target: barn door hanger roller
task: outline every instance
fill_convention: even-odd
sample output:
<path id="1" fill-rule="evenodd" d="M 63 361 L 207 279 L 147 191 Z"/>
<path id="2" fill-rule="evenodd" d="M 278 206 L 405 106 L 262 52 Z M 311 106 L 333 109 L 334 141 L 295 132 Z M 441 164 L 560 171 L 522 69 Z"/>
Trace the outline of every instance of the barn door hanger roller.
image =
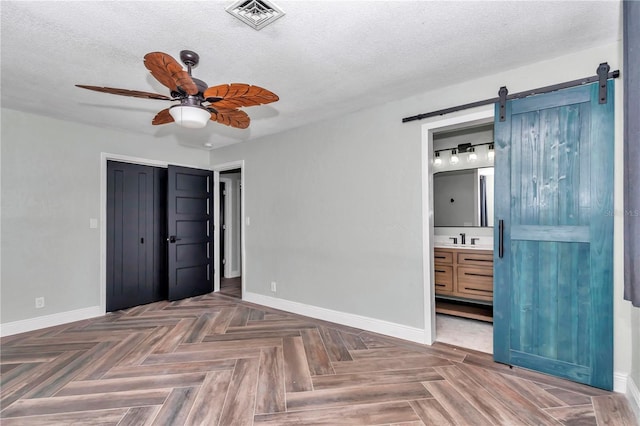
<path id="1" fill-rule="evenodd" d="M 619 71 L 609 72 L 610 68 L 609 64 L 605 62 L 599 65 L 596 71 L 598 75 L 584 79 L 567 82 L 519 93 L 508 95 L 508 90 L 505 86 L 501 87 L 498 93 L 499 97 L 500 115 L 499 119 L 502 123 L 506 118 L 505 114 L 506 102 L 507 100 L 523 98 L 529 96 L 556 91 L 562 89 L 586 84 L 598 81 L 599 87 L 599 104 L 607 104 L 607 80 L 610 78 L 617 78 L 619 75 Z"/>

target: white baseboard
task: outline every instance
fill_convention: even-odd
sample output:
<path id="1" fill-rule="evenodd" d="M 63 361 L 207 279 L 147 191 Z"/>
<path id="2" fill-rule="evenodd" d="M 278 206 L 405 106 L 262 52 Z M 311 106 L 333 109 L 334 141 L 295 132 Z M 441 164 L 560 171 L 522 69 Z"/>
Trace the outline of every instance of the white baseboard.
<path id="1" fill-rule="evenodd" d="M 619 393 L 626 393 L 627 389 L 628 381 L 628 376 L 626 373 L 614 372 L 613 383 L 613 391 Z"/>
<path id="2" fill-rule="evenodd" d="M 637 385 L 629 375 L 624 373 L 614 372 L 614 378 L 613 391 L 617 393 L 621 393 L 626 395 L 632 409 L 636 416 L 640 419 L 640 391 Z"/>
<path id="3" fill-rule="evenodd" d="M 324 308 L 249 292 L 243 292 L 243 300 L 261 305 L 294 313 L 343 325 L 357 328 L 414 342 L 425 344 L 425 333 L 423 329 L 403 325 L 386 321 Z"/>
<path id="4" fill-rule="evenodd" d="M 630 376 L 627 381 L 626 395 L 635 414 L 640 420 L 640 391 L 638 386 Z"/>
<path id="5" fill-rule="evenodd" d="M 47 315 L 23 320 L 0 324 L 0 335 L 2 337 L 49 327 L 87 319 L 103 315 L 106 313 L 98 306 L 95 306 L 86 308 L 70 311 Z"/>
<path id="6" fill-rule="evenodd" d="M 225 278 L 235 278 L 240 276 L 241 274 L 239 270 L 233 270 L 226 274 L 225 273 Z"/>

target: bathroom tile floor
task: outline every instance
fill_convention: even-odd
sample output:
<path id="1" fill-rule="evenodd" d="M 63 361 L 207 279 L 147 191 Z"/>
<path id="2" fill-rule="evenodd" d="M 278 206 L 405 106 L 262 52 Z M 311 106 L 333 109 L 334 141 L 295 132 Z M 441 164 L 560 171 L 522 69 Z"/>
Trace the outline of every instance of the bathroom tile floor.
<path id="1" fill-rule="evenodd" d="M 491 354 L 493 353 L 493 325 L 492 323 L 442 314 L 436 314 L 436 341 Z"/>

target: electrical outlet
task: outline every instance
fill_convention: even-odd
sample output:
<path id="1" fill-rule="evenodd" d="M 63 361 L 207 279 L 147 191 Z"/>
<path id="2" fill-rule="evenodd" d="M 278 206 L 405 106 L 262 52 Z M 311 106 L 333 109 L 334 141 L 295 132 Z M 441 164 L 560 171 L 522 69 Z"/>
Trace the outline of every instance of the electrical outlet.
<path id="1" fill-rule="evenodd" d="M 44 297 L 36 297 L 35 300 L 35 308 L 37 309 L 44 308 L 45 304 L 45 300 Z"/>
<path id="2" fill-rule="evenodd" d="M 274 281 L 272 281 L 271 284 L 271 290 L 272 292 L 276 292 L 277 290 L 276 282 Z"/>

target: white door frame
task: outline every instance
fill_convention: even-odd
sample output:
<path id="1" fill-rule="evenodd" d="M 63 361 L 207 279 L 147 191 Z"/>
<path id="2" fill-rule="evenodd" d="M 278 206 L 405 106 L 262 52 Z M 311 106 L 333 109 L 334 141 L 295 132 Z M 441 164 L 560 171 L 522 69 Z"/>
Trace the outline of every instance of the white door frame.
<path id="1" fill-rule="evenodd" d="M 230 262 L 231 256 L 231 248 L 232 244 L 229 238 L 233 225 L 229 223 L 229 219 L 231 216 L 231 206 L 229 206 L 229 199 L 233 199 L 233 190 L 232 186 L 233 181 L 230 179 L 221 177 L 220 182 L 225 184 L 226 198 L 224 205 L 224 216 L 227 221 L 225 229 L 222 229 L 222 225 L 220 225 L 220 232 L 224 232 L 224 253 L 223 259 L 227 259 L 224 265 L 224 276 L 227 277 L 231 274 Z M 219 278 L 223 278 L 221 274 Z M 219 195 L 222 199 L 222 194 Z M 222 248 L 220 252 L 222 255 Z M 216 210 L 218 213 L 220 210 Z"/>
<path id="2" fill-rule="evenodd" d="M 444 131 L 459 128 L 463 125 L 473 126 L 492 122 L 494 117 L 494 106 L 490 105 L 469 110 L 474 112 L 439 119 L 423 124 L 421 129 L 422 141 L 422 203 L 423 281 L 425 334 L 424 339 L 425 343 L 431 345 L 436 339 L 436 330 L 434 276 L 434 259 L 433 244 L 434 238 L 433 209 L 433 134 Z"/>
<path id="3" fill-rule="evenodd" d="M 106 312 L 106 287 L 107 285 L 106 272 L 107 263 L 106 259 L 107 255 L 107 232 L 106 227 L 107 205 L 107 162 L 110 160 L 141 165 L 166 168 L 170 165 L 174 165 L 205 170 L 213 170 L 209 167 L 179 164 L 179 163 L 136 157 L 125 155 L 101 152 L 100 157 L 100 266 L 99 270 L 100 276 L 100 310 L 104 315 Z"/>
<path id="4" fill-rule="evenodd" d="M 241 248 L 240 252 L 241 274 L 241 297 L 245 296 L 246 278 L 245 227 L 245 172 L 244 159 L 236 161 L 213 165 L 212 169 L 214 173 L 214 212 L 218 212 L 220 208 L 220 196 L 219 192 L 220 172 L 237 169 L 240 169 L 241 176 L 240 183 L 241 181 L 240 218 L 240 242 Z M 214 274 L 214 291 L 220 291 L 220 271 L 218 266 L 220 262 L 220 231 L 219 214 L 215 214 L 214 219 L 214 263 L 216 266 Z"/>

